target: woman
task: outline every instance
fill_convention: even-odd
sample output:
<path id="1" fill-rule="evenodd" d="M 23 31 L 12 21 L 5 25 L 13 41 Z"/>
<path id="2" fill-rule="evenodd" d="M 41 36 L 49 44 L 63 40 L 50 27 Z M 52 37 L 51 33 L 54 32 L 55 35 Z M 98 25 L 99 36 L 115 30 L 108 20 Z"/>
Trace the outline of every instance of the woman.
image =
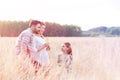
<path id="1" fill-rule="evenodd" d="M 38 53 L 33 54 L 34 56 L 34 61 L 35 65 L 39 65 L 38 64 L 42 67 L 47 66 L 50 64 L 49 57 L 47 50 L 50 50 L 49 44 L 47 43 L 46 42 L 43 35 L 44 32 L 46 27 L 47 26 L 43 25 L 39 28 L 41 29 L 35 34 L 34 35 L 34 41 L 33 39 L 34 43 L 34 45 L 37 49 L 38 47 L 39 49 Z M 40 46 L 41 48 L 39 48 Z"/>

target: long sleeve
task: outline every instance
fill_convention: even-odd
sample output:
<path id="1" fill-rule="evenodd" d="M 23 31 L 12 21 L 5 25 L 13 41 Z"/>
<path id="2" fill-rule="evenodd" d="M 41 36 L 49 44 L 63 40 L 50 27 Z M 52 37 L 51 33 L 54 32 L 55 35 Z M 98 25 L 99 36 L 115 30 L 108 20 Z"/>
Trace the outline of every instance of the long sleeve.
<path id="1" fill-rule="evenodd" d="M 32 43 L 33 41 L 33 35 L 29 34 L 23 34 L 22 37 L 21 43 L 21 47 L 22 51 L 29 53 L 36 53 L 37 52 L 37 48 L 36 50 L 35 45 L 34 47 Z"/>
<path id="2" fill-rule="evenodd" d="M 30 36 L 26 35 L 22 35 L 22 36 L 21 40 L 22 38 L 21 43 L 21 49 L 23 52 L 27 52 L 28 53 L 29 52 L 28 47 L 30 40 Z"/>
<path id="3" fill-rule="evenodd" d="M 37 48 L 33 45 L 33 37 L 34 37 L 30 28 L 27 29 L 22 32 L 21 33 L 18 37 L 16 41 L 16 48 L 15 46 L 16 50 L 16 54 L 19 55 L 21 53 L 29 54 L 30 55 L 32 53 L 36 53 L 37 52 Z"/>
<path id="4" fill-rule="evenodd" d="M 19 36 L 16 40 L 15 48 L 16 54 L 17 55 L 19 55 L 21 51 L 20 48 L 20 41 L 21 41 Z"/>

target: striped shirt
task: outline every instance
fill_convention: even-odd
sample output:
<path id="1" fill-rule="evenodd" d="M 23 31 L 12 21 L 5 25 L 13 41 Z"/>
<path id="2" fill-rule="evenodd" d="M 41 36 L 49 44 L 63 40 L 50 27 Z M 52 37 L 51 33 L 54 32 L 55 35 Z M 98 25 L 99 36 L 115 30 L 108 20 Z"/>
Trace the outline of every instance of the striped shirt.
<path id="1" fill-rule="evenodd" d="M 18 37 L 16 41 L 16 53 L 17 55 L 21 53 L 22 51 L 30 55 L 30 53 L 34 53 L 38 51 L 37 50 L 34 46 L 33 42 L 33 38 L 34 36 L 30 28 L 27 29 L 22 32 L 21 33 Z"/>

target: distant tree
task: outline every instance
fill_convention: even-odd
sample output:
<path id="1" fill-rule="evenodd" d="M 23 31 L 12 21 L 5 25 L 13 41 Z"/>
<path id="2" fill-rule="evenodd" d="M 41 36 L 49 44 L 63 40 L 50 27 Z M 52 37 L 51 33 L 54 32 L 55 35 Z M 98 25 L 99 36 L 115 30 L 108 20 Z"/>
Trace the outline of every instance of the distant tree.
<path id="1" fill-rule="evenodd" d="M 120 36 L 120 27 L 110 27 L 110 28 L 103 26 L 95 28 L 89 30 L 83 33 L 89 35 L 90 36 L 97 36 L 101 35 L 108 36 Z M 87 34 L 87 33 L 88 33 L 89 34 Z"/>
<path id="2" fill-rule="evenodd" d="M 45 22 L 45 23 L 47 27 L 46 26 L 46 30 L 44 34 L 44 35 L 49 36 L 81 36 L 81 34 L 82 32 L 80 27 L 72 25 L 62 25 L 55 23 Z M 24 22 L 26 21 L 0 21 L 0 35 L 2 36 L 6 36 L 10 37 L 17 36 L 24 30 L 27 28 L 28 28 L 29 21 Z"/>

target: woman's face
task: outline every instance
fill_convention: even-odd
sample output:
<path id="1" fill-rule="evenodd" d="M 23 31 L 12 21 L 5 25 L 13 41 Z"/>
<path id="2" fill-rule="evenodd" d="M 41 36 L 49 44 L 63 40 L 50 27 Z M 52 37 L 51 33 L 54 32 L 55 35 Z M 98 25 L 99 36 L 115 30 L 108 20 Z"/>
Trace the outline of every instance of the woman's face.
<path id="1" fill-rule="evenodd" d="M 43 34 L 45 30 L 46 26 L 44 25 L 42 25 L 39 30 L 38 33 L 39 34 Z"/>
<path id="2" fill-rule="evenodd" d="M 66 53 L 68 49 L 65 44 L 62 44 L 61 48 L 61 52 L 62 50 L 65 54 Z"/>

